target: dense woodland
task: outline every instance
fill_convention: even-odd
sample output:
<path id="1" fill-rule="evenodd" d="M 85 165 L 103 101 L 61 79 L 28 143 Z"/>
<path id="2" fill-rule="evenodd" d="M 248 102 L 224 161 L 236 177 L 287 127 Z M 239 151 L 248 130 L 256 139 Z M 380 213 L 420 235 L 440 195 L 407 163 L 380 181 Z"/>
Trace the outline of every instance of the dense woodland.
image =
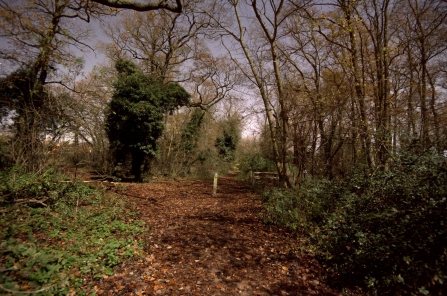
<path id="1" fill-rule="evenodd" d="M 221 175 L 236 169 L 241 178 L 248 178 L 253 171 L 269 171 L 278 173 L 277 187 L 266 190 L 262 195 L 269 215 L 265 222 L 286 226 L 314 248 L 316 256 L 328 272 L 328 277 L 336 287 L 358 286 L 372 293 L 442 294 L 447 288 L 447 215 L 445 210 L 447 193 L 447 2 L 440 0 L 238 0 L 234 1 L 194 0 L 176 1 L 160 7 L 124 6 L 113 1 L 28 0 L 18 1 L 0 0 L 0 115 L 1 120 L 0 165 L 4 175 L 12 181 L 11 174 L 42 174 L 51 169 L 67 173 L 83 169 L 114 180 L 149 181 L 151 176 L 208 178 L 217 170 Z M 83 53 L 93 51 L 107 57 L 86 74 Z M 12 203 L 10 187 L 2 189 L 5 195 L 2 203 Z M 93 24 L 99 24 L 104 38 L 95 38 Z"/>

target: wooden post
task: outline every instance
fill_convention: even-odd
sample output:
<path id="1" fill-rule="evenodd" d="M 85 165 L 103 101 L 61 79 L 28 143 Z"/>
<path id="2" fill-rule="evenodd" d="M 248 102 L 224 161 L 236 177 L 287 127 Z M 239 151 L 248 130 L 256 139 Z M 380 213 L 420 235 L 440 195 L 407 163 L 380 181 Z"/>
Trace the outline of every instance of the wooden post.
<path id="1" fill-rule="evenodd" d="M 213 196 L 216 196 L 217 192 L 217 184 L 218 174 L 219 173 L 215 172 L 214 177 L 214 181 L 213 192 Z"/>

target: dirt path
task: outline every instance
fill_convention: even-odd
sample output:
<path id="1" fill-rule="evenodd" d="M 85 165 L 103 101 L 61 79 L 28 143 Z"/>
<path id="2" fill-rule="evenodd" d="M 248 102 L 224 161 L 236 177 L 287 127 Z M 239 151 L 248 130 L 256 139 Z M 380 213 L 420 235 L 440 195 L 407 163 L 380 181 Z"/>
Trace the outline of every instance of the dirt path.
<path id="1" fill-rule="evenodd" d="M 104 295 L 338 295 L 320 281 L 318 264 L 310 258 L 301 255 L 291 235 L 277 229 L 264 225 L 259 214 L 262 210 L 259 199 L 244 183 L 238 182 L 231 177 L 219 178 L 219 189 L 216 197 L 212 196 L 212 181 L 157 181 L 150 184 L 131 184 L 126 188 L 124 197 L 135 201 L 140 216 L 151 228 L 151 233 L 147 234 L 148 245 L 147 250 L 148 256 L 143 260 L 123 264 L 115 275 L 99 281 L 96 286 L 97 293 Z"/>

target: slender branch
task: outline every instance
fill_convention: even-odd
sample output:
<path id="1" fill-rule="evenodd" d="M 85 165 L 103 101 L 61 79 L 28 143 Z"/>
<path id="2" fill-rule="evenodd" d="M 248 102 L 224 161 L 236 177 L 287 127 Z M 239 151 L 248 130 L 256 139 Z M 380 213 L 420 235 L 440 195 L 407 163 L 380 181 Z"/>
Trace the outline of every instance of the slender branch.
<path id="1" fill-rule="evenodd" d="M 94 2 L 111 7 L 116 8 L 127 9 L 131 9 L 137 11 L 148 11 L 160 9 L 165 9 L 174 12 L 178 13 L 182 12 L 183 7 L 181 0 L 175 0 L 176 4 L 170 3 L 166 0 L 161 0 L 154 2 L 138 2 L 131 0 L 91 0 Z"/>
<path id="2" fill-rule="evenodd" d="M 47 290 L 56 285 L 53 285 L 38 290 L 32 291 L 18 291 L 5 288 L 4 286 L 0 284 L 0 289 L 10 293 L 17 294 L 36 294 Z"/>
<path id="3" fill-rule="evenodd" d="M 47 198 L 41 201 L 36 199 L 25 199 L 15 200 L 14 203 L 17 204 L 30 204 L 34 203 L 43 205 L 44 207 L 48 207 L 48 205 L 44 203 L 50 198 Z"/>

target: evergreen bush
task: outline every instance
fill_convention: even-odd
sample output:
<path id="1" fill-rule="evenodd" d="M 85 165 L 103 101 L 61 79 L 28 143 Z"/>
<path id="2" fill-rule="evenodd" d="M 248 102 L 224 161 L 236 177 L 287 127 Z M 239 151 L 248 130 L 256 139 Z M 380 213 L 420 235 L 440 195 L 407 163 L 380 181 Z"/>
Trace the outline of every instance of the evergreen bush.
<path id="1" fill-rule="evenodd" d="M 364 284 L 373 291 L 385 291 L 392 293 L 399 291 L 427 294 L 447 290 L 445 282 L 447 278 L 447 211 L 447 172 L 444 157 L 438 154 L 427 152 L 418 155 L 407 150 L 391 163 L 389 170 L 376 172 L 371 175 L 355 174 L 342 184 L 343 191 L 339 202 L 332 212 L 325 215 L 325 219 L 319 224 L 322 235 L 317 243 L 322 251 L 322 258 L 328 270 L 332 272 L 333 278 L 341 284 L 352 283 Z"/>
<path id="2" fill-rule="evenodd" d="M 318 257 L 327 270 L 332 281 L 341 287 L 354 286 L 362 286 L 376 294 L 394 294 L 404 292 L 412 294 L 441 294 L 447 292 L 447 169 L 445 156 L 431 151 L 419 152 L 408 149 L 403 151 L 391 162 L 387 170 L 379 170 L 371 174 L 359 169 L 351 173 L 350 177 L 343 181 L 311 180 L 302 186 L 298 191 L 288 192 L 275 189 L 265 193 L 264 198 L 268 212 L 267 221 L 284 225 L 296 231 L 307 231 L 311 242 L 318 250 Z"/>

